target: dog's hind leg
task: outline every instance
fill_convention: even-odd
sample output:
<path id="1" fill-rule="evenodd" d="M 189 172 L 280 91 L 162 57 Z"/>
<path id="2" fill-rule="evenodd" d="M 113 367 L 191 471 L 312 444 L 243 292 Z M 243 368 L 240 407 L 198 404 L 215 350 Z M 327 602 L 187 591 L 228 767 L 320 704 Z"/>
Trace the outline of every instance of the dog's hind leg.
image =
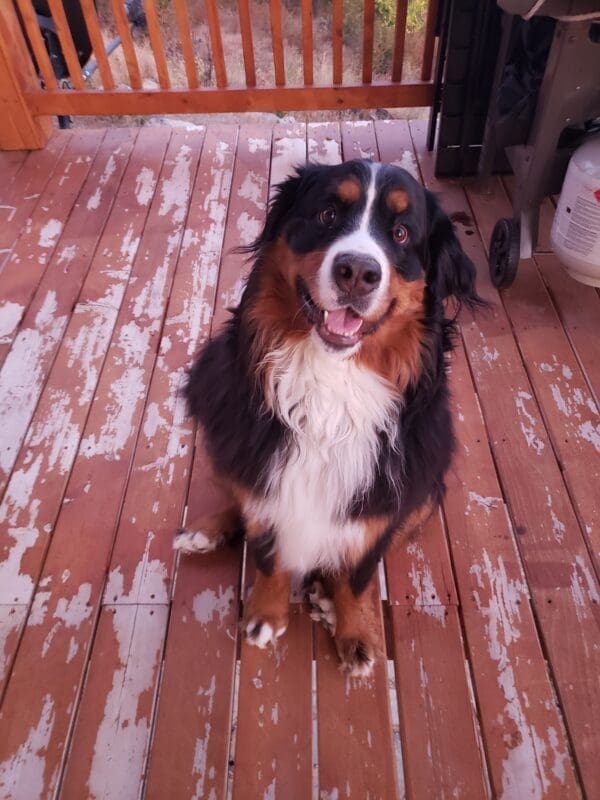
<path id="1" fill-rule="evenodd" d="M 175 549 L 187 554 L 201 554 L 211 552 L 223 544 L 232 542 L 243 535 L 243 524 L 239 507 L 235 505 L 231 505 L 224 510 L 211 515 L 199 518 L 176 533 L 173 545 Z"/>

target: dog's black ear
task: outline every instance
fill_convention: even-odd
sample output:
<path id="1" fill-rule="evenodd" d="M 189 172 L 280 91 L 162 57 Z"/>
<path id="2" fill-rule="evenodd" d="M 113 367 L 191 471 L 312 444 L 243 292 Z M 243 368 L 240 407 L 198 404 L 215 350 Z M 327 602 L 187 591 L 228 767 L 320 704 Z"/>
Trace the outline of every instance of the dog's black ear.
<path id="1" fill-rule="evenodd" d="M 269 202 L 267 214 L 263 229 L 255 241 L 248 246 L 239 248 L 239 252 L 252 253 L 257 253 L 266 245 L 274 242 L 282 231 L 284 222 L 293 206 L 304 177 L 305 167 L 298 167 L 293 174 L 275 186 L 275 191 Z"/>
<path id="2" fill-rule="evenodd" d="M 476 270 L 471 260 L 465 253 L 457 237 L 452 221 L 442 209 L 432 193 L 426 191 L 427 215 L 429 228 L 428 241 L 428 260 L 426 273 L 427 283 L 441 300 L 451 296 L 455 298 L 459 304 L 464 304 L 473 309 L 488 305 L 477 293 L 475 286 Z"/>

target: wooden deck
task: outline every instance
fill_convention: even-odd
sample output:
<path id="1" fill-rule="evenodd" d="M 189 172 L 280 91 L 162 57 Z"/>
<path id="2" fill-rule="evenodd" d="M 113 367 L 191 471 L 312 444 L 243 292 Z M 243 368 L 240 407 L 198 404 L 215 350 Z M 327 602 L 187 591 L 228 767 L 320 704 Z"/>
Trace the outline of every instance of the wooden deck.
<path id="1" fill-rule="evenodd" d="M 435 180 L 423 123 L 392 122 L 284 127 L 209 127 L 204 133 L 145 128 L 60 132 L 41 152 L 0 154 L 0 688 L 0 799 L 50 798 L 260 799 L 543 798 L 600 798 L 600 616 L 598 578 L 600 566 L 600 296 L 565 276 L 547 246 L 551 207 L 544 207 L 542 246 L 534 261 L 522 264 L 516 284 L 500 296 L 489 286 L 485 248 L 493 222 L 509 213 L 510 181 L 479 187 Z M 289 630 L 274 653 L 249 648 L 240 641 L 237 622 L 248 581 L 242 552 L 230 549 L 202 558 L 173 558 L 172 538 L 183 517 L 215 502 L 205 476 L 203 451 L 178 393 L 193 354 L 240 296 L 244 273 L 242 258 L 229 251 L 257 235 L 270 186 L 307 157 L 325 161 L 369 155 L 416 171 L 458 217 L 462 242 L 480 270 L 480 292 L 494 302 L 493 313 L 463 319 L 462 340 L 450 372 L 460 446 L 442 514 L 389 556 L 379 578 L 381 659 L 372 681 L 351 682 L 340 675 L 331 643 L 297 602 Z"/>

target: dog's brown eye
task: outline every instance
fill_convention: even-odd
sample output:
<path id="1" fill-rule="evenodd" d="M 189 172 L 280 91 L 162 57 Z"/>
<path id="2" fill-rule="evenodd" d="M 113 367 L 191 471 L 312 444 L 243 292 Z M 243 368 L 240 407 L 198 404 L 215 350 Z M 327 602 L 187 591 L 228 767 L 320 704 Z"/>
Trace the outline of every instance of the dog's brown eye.
<path id="1" fill-rule="evenodd" d="M 320 212 L 318 217 L 321 224 L 329 228 L 334 222 L 336 218 L 336 211 L 334 207 L 330 206 Z"/>
<path id="2" fill-rule="evenodd" d="M 403 224 L 395 225 L 392 231 L 394 240 L 398 244 L 405 244 L 409 238 L 409 234 L 407 229 Z"/>

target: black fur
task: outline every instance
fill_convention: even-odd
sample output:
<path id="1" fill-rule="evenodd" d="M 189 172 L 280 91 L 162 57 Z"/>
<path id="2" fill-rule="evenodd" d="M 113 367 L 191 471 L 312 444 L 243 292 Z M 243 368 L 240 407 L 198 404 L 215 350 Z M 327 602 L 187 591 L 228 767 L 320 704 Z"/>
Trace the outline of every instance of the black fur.
<path id="1" fill-rule="evenodd" d="M 379 187 L 402 187 L 410 198 L 410 207 L 401 220 L 410 230 L 410 245 L 400 248 L 389 238 L 390 212 L 383 199 L 377 209 L 377 228 L 373 233 L 405 280 L 414 280 L 424 275 L 426 282 L 423 325 L 427 335 L 421 353 L 422 367 L 419 382 L 407 390 L 398 410 L 400 421 L 396 441 L 389 441 L 382 433 L 375 479 L 366 491 L 356 496 L 347 512 L 349 520 L 389 515 L 390 527 L 351 574 L 351 586 L 357 594 L 365 589 L 395 529 L 425 502 L 440 500 L 444 492 L 444 475 L 449 466 L 454 447 L 446 369 L 446 353 L 452 349 L 453 321 L 445 318 L 443 301 L 450 296 L 471 307 L 483 304 L 475 290 L 475 268 L 461 248 L 451 222 L 433 195 L 422 189 L 406 171 L 384 166 L 378 174 Z M 291 251 L 301 253 L 324 248 L 352 223 L 351 215 L 361 211 L 340 206 L 337 216 L 339 222 L 334 229 L 322 230 L 314 223 L 315 209 L 328 200 L 328 184 L 346 174 L 363 180 L 369 169 L 364 162 L 349 162 L 338 167 L 307 166 L 279 186 L 259 239 L 247 250 L 255 255 L 255 263 L 240 306 L 222 331 L 205 346 L 191 372 L 187 388 L 189 411 L 196 415 L 204 429 L 206 446 L 217 470 L 258 495 L 264 493 L 275 453 L 285 459 L 289 443 L 288 432 L 278 418 L 266 409 L 252 359 L 253 332 L 245 322 L 245 310 L 252 306 L 260 281 L 263 254 L 283 234 Z"/>

